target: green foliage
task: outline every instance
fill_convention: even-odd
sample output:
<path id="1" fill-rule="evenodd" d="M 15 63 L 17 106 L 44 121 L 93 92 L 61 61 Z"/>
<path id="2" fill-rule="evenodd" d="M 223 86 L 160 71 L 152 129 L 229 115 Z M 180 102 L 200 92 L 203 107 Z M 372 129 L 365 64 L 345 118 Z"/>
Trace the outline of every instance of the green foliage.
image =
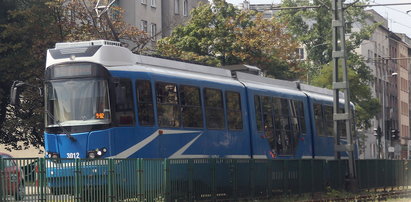
<path id="1" fill-rule="evenodd" d="M 253 11 L 241 11 L 222 0 L 215 0 L 213 5 L 206 4 L 194 9 L 191 14 L 192 18 L 184 25 L 178 26 L 173 32 L 171 36 L 161 39 L 157 45 L 157 51 L 159 55 L 179 59 L 198 62 L 205 64 L 219 66 L 229 65 L 242 63 L 256 66 L 262 69 L 267 75 L 278 78 L 287 79 L 294 79 L 299 77 L 302 71 L 297 66 L 295 50 L 298 46 L 291 34 L 286 31 L 286 24 L 279 23 L 278 19 L 263 19 L 262 14 L 257 14 Z"/>
<path id="2" fill-rule="evenodd" d="M 285 10 L 280 12 L 281 20 L 288 23 L 290 29 L 306 47 L 308 60 L 314 64 L 306 66 L 309 77 L 307 80 L 311 84 L 331 89 L 332 81 L 332 25 L 331 27 L 332 18 L 331 1 L 323 1 L 317 0 L 313 1 L 305 0 L 300 1 L 290 0 L 283 0 L 283 6 L 321 6 L 317 9 L 295 10 Z M 365 40 L 369 39 L 378 24 L 368 26 L 364 23 L 367 15 L 362 8 L 354 7 L 350 6 L 344 10 L 344 15 L 349 36 L 346 40 L 347 63 L 350 88 L 351 101 L 356 105 L 356 112 L 357 126 L 360 128 L 366 128 L 370 127 L 369 120 L 375 116 L 379 111 L 379 101 L 371 97 L 371 89 L 368 87 L 373 80 L 369 67 L 364 63 L 364 59 L 353 51 Z M 350 32 L 354 22 L 362 25 L 362 29 Z M 355 3 L 364 5 L 369 0 L 362 0 Z"/>
<path id="3" fill-rule="evenodd" d="M 351 101 L 355 104 L 356 122 L 358 128 L 369 128 L 370 126 L 369 120 L 373 118 L 377 114 L 378 114 L 381 107 L 377 98 L 372 98 L 371 91 L 369 85 L 370 79 L 363 76 L 360 71 L 356 71 L 352 68 L 348 68 L 348 74 L 350 89 L 350 97 Z M 319 75 L 312 80 L 312 84 L 318 86 L 330 89 L 332 89 L 332 84 L 333 66 L 330 64 L 324 66 Z M 352 61 L 348 60 L 347 65 L 351 67 Z M 341 80 L 342 75 L 342 71 L 340 67 L 339 75 Z M 363 74 L 369 74 L 368 72 Z"/>
<path id="4" fill-rule="evenodd" d="M 23 80 L 41 88 L 44 71 L 45 57 L 46 59 L 45 49 L 53 44 L 57 39 L 55 26 L 51 26 L 54 22 L 52 17 L 48 15 L 51 11 L 45 4 L 46 0 L 39 0 L 37 1 L 27 1 L 26 4 L 17 4 L 8 11 L 5 23 L 1 24 L 0 41 L 0 72 L 0 83 L 2 87 L 0 97 L 0 136 L 1 134 L 0 143 L 8 145 L 10 148 L 19 149 L 29 145 L 40 146 L 43 142 L 43 111 L 42 104 L 43 100 L 38 94 L 38 92 L 34 92 L 29 89 L 22 94 L 25 99 L 22 103 L 21 107 L 17 109 L 8 106 L 10 87 L 14 80 Z M 18 142 L 25 142 L 19 146 Z"/>

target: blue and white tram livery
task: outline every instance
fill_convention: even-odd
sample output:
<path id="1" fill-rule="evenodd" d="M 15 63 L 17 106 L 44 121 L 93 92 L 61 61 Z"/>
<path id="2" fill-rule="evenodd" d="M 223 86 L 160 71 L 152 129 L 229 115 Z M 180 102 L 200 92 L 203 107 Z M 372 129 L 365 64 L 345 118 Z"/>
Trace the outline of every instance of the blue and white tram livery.
<path id="1" fill-rule="evenodd" d="M 133 54 L 127 49 L 115 42 L 103 41 L 89 41 L 87 42 L 57 43 L 55 49 L 48 50 L 45 85 L 46 117 L 45 148 L 49 157 L 60 158 L 247 158 L 261 159 L 284 158 L 329 158 L 334 156 L 332 130 L 332 91 L 304 85 L 306 90 L 298 88 L 294 82 L 276 80 L 256 75 L 240 72 L 233 73 L 229 70 Z"/>
<path id="2" fill-rule="evenodd" d="M 330 90 L 306 86 L 302 90 L 293 82 L 276 80 L 241 72 L 233 73 L 229 70 L 133 54 L 117 42 L 103 41 L 89 41 L 87 42 L 58 43 L 54 49 L 48 49 L 45 85 L 46 117 L 45 148 L 49 157 L 59 158 L 240 158 L 269 159 L 332 158 L 334 154 L 334 139 L 332 135 L 332 95 Z"/>

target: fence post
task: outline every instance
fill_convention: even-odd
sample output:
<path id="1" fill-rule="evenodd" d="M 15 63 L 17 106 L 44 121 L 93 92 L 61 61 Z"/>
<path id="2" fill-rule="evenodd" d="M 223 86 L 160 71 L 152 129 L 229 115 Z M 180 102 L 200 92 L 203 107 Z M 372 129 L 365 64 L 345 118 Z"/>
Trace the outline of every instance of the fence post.
<path id="1" fill-rule="evenodd" d="M 237 159 L 233 159 L 231 167 L 232 167 L 231 173 L 233 181 L 233 196 L 234 200 L 238 200 L 238 181 L 237 176 L 238 178 L 237 174 L 238 170 L 237 169 Z"/>
<path id="2" fill-rule="evenodd" d="M 136 196 L 140 202 L 141 200 L 142 202 L 142 194 L 143 196 L 142 189 L 142 172 L 141 159 L 135 159 L 137 166 L 136 170 L 137 174 L 137 179 L 135 180 L 137 180 L 136 184 L 137 186 L 136 190 L 137 192 L 137 196 Z"/>
<path id="3" fill-rule="evenodd" d="M 216 159 L 212 158 L 214 159 L 211 159 L 211 165 L 212 177 L 211 175 L 212 179 L 212 200 L 215 201 L 216 201 L 216 185 L 217 187 L 216 182 Z"/>
<path id="4" fill-rule="evenodd" d="M 46 201 L 45 194 L 44 192 L 46 187 L 46 174 L 45 176 L 46 170 L 46 159 L 44 158 L 38 158 L 38 165 L 39 173 L 38 171 L 39 177 L 39 185 L 38 187 L 40 196 L 39 201 Z"/>
<path id="5" fill-rule="evenodd" d="M 282 170 L 283 176 L 283 193 L 289 194 L 288 179 L 289 177 L 288 162 L 287 160 L 282 160 L 283 162 L 283 172 Z"/>
<path id="6" fill-rule="evenodd" d="M 108 167 L 109 165 L 108 172 L 108 201 L 111 202 L 115 200 L 113 200 L 114 198 L 113 183 L 114 167 L 114 163 L 113 159 L 108 159 Z"/>
<path id="7" fill-rule="evenodd" d="M 75 159 L 75 191 L 75 201 L 82 201 L 81 185 L 81 172 L 80 163 L 80 159 Z"/>
<path id="8" fill-rule="evenodd" d="M 250 181 L 251 186 L 250 190 L 251 194 L 251 198 L 254 198 L 255 194 L 255 173 L 254 171 L 255 167 L 254 169 L 255 164 L 254 166 L 255 159 L 250 159 L 249 164 L 250 162 L 250 173 L 249 171 L 250 175 L 250 179 L 251 183 Z"/>
<path id="9" fill-rule="evenodd" d="M 189 191 L 188 195 L 189 199 L 188 201 L 193 201 L 195 196 L 194 197 L 193 182 L 193 165 L 194 161 L 193 159 L 189 159 L 188 162 L 188 169 L 187 167 L 188 175 L 188 191 Z"/>
<path id="10" fill-rule="evenodd" d="M 302 183 L 303 185 L 302 180 L 303 173 L 302 170 L 303 170 L 302 167 L 302 161 L 300 158 L 298 161 L 298 194 L 301 194 L 302 192 Z"/>
<path id="11" fill-rule="evenodd" d="M 267 159 L 266 162 L 268 164 L 267 167 L 267 176 L 266 174 L 267 178 L 268 182 L 267 181 L 268 187 L 267 194 L 268 198 L 272 198 L 272 189 L 273 191 L 272 182 L 273 177 L 272 175 L 273 171 L 272 173 L 272 161 L 271 159 Z"/>
<path id="12" fill-rule="evenodd" d="M 170 164 L 169 159 L 164 159 L 164 192 L 164 197 L 165 201 L 171 201 L 171 189 L 170 184 L 171 186 L 170 175 Z"/>

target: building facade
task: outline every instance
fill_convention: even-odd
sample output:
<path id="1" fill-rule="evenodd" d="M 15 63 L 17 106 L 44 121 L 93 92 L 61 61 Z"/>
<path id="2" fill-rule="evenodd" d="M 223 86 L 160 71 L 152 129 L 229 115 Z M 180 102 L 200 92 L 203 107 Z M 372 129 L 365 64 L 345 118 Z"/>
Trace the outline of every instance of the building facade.
<path id="1" fill-rule="evenodd" d="M 205 3 L 209 2 L 206 0 L 132 0 L 118 0 L 118 5 L 125 11 L 124 18 L 126 22 L 130 24 L 138 27 L 142 30 L 148 33 L 152 40 L 152 44 L 153 46 L 158 39 L 171 35 L 172 29 L 178 25 L 183 24 L 189 19 L 191 10 L 199 5 L 200 2 Z"/>
<path id="2" fill-rule="evenodd" d="M 383 119 L 383 117 L 392 117 L 393 113 L 393 101 L 387 98 L 395 99 L 396 94 L 395 86 L 391 85 L 391 84 L 395 78 L 392 76 L 395 70 L 391 68 L 385 58 L 389 58 L 389 41 L 388 39 L 390 32 L 388 28 L 388 21 L 373 10 L 368 11 L 370 17 L 366 19 L 366 25 L 372 25 L 379 22 L 380 24 L 374 31 L 368 40 L 364 40 L 360 46 L 355 51 L 364 57 L 366 64 L 370 69 L 374 81 L 370 85 L 372 96 L 378 99 L 382 106 L 379 114 L 374 119 L 370 120 L 371 126 L 369 130 L 361 131 L 365 137 L 362 143 L 362 149 L 360 157 L 369 159 L 372 158 L 386 158 L 388 155 L 388 142 L 387 130 L 388 126 L 387 121 L 383 122 L 388 118 Z M 359 32 L 362 27 L 361 23 L 354 23 L 352 30 L 354 32 Z"/>

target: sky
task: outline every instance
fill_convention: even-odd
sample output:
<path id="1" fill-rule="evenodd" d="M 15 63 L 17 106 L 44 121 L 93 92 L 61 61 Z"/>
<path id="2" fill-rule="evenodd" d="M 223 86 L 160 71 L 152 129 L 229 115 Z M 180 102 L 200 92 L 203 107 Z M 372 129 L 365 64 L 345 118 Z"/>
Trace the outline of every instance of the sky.
<path id="1" fill-rule="evenodd" d="M 411 11 L 408 14 L 405 12 L 411 10 L 411 6 L 411 5 L 401 5 L 397 6 L 376 6 L 371 8 L 369 7 L 366 9 L 373 9 L 379 13 L 382 16 L 388 20 L 389 29 L 396 33 L 402 33 L 406 34 L 411 38 Z M 405 3 L 411 3 L 411 0 L 371 0 L 371 4 L 376 5 L 384 4 Z M 282 0 L 249 0 L 251 4 L 263 4 L 280 3 Z M 242 0 L 225 0 L 229 3 L 236 5 L 238 5 L 244 1 Z M 353 1 L 347 0 L 346 3 L 349 3 Z"/>

